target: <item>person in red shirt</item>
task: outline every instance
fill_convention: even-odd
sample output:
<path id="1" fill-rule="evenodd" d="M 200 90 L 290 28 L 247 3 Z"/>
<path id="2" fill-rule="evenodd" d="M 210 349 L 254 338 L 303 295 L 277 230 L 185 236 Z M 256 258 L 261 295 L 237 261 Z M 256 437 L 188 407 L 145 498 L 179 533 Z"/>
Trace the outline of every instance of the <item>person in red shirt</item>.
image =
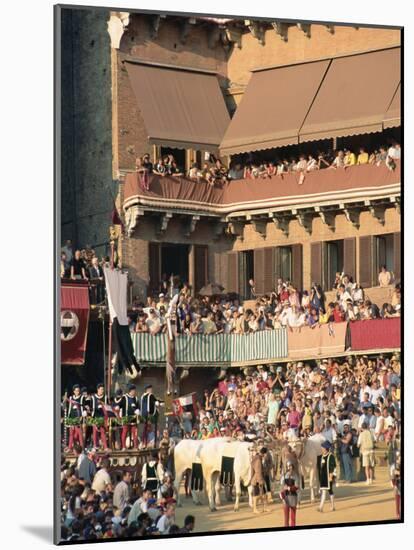
<path id="1" fill-rule="evenodd" d="M 261 393 L 265 391 L 265 389 L 268 389 L 269 387 L 266 381 L 264 381 L 262 376 L 260 375 L 258 375 L 257 379 L 257 383 L 256 385 L 257 391 Z"/>
<path id="2" fill-rule="evenodd" d="M 343 322 L 344 320 L 344 315 L 340 307 L 340 303 L 336 303 L 334 308 L 333 313 L 334 322 Z"/>
<path id="3" fill-rule="evenodd" d="M 297 430 L 300 424 L 301 415 L 300 415 L 299 411 L 297 411 L 295 402 L 294 404 L 293 402 L 289 407 L 289 414 L 288 412 L 287 418 L 288 424 L 290 429 L 294 429 Z"/>

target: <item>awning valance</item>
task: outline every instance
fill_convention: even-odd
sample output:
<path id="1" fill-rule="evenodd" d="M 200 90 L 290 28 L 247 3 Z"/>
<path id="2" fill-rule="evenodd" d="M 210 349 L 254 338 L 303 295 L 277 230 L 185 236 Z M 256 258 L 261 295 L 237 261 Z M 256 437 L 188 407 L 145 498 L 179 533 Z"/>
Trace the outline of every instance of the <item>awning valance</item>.
<path id="1" fill-rule="evenodd" d="M 385 115 L 383 125 L 384 129 L 387 128 L 396 127 L 401 125 L 401 93 L 400 84 L 399 84 L 394 96 L 388 109 Z"/>
<path id="2" fill-rule="evenodd" d="M 333 59 L 313 104 L 299 133 L 299 142 L 339 137 L 382 131 L 385 115 L 400 82 L 400 47 L 391 48 Z"/>
<path id="3" fill-rule="evenodd" d="M 331 60 L 324 60 L 297 65 L 286 66 L 254 72 L 242 99 L 226 132 L 220 147 L 221 154 L 233 154 L 284 146 L 298 143 L 298 134 Z"/>
<path id="4" fill-rule="evenodd" d="M 153 144 L 177 148 L 192 148 L 200 150 L 216 151 L 222 139 L 230 119 L 216 75 L 181 69 L 125 62 L 132 88 L 136 97 L 139 109 L 143 118 L 149 142 Z"/>

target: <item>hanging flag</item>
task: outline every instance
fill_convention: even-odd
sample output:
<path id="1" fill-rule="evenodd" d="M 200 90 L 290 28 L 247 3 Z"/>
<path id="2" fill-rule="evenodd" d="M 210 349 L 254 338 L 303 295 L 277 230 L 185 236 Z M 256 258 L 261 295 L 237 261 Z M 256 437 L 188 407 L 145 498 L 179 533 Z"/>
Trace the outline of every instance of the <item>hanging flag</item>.
<path id="1" fill-rule="evenodd" d="M 61 304 L 60 325 L 61 347 L 61 363 L 68 365 L 83 365 L 85 360 L 85 355 L 87 340 L 90 307 L 89 300 L 89 286 L 88 281 L 79 280 L 81 281 L 61 282 Z"/>
<path id="2" fill-rule="evenodd" d="M 195 392 L 188 394 L 173 400 L 172 405 L 173 414 L 176 416 L 181 416 L 185 412 L 191 412 L 195 415 L 199 414 L 198 413 L 197 401 L 197 397 Z"/>
<path id="3" fill-rule="evenodd" d="M 127 308 L 127 293 L 128 277 L 127 273 L 124 273 L 118 269 L 112 269 L 106 266 L 103 268 L 110 315 L 112 323 L 117 317 L 119 325 L 128 325 Z"/>
<path id="4" fill-rule="evenodd" d="M 104 269 L 105 282 L 110 316 L 112 324 L 112 333 L 114 345 L 114 349 L 117 353 L 117 362 L 118 370 L 121 374 L 125 369 L 131 373 L 133 372 L 133 366 L 139 371 L 141 370 L 134 353 L 131 336 L 128 324 L 127 309 L 127 290 L 128 278 L 127 274 L 117 269 L 112 269 L 105 266 Z"/>

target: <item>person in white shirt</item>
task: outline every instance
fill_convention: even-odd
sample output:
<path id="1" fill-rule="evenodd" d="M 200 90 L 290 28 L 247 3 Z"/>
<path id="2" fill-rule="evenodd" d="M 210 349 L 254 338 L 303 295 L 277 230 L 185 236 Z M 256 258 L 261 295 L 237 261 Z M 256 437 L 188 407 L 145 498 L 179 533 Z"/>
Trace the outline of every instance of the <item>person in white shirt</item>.
<path id="1" fill-rule="evenodd" d="M 151 308 L 149 311 L 149 317 L 146 321 L 146 324 L 148 327 L 150 334 L 154 335 L 159 333 L 160 332 L 162 327 L 161 324 L 159 317 L 155 309 Z"/>
<path id="2" fill-rule="evenodd" d="M 283 326 L 287 326 L 290 313 L 291 313 L 291 309 L 287 300 L 286 302 L 284 302 L 283 308 L 280 314 L 278 319 L 281 325 Z"/>
<path id="3" fill-rule="evenodd" d="M 147 513 L 148 509 L 148 501 L 152 496 L 152 492 L 149 490 L 144 490 L 141 497 L 135 501 L 129 513 L 127 521 L 129 525 L 137 520 L 138 516 L 142 513 Z"/>
<path id="4" fill-rule="evenodd" d="M 340 284 L 339 288 L 338 289 L 338 299 L 343 310 L 345 311 L 347 307 L 347 301 L 350 300 L 352 301 L 352 298 L 350 294 L 345 288 L 344 284 Z"/>
<path id="5" fill-rule="evenodd" d="M 325 426 L 321 433 L 325 438 L 328 441 L 332 444 L 336 441 L 337 437 L 336 431 L 335 430 L 332 426 L 332 424 L 331 420 L 327 419 L 325 421 Z"/>
<path id="6" fill-rule="evenodd" d="M 111 487 L 111 479 L 108 470 L 110 466 L 110 463 L 108 459 L 103 459 L 102 462 L 101 468 L 96 474 L 93 480 L 92 485 L 92 489 L 99 495 L 104 492 Z"/>
<path id="7" fill-rule="evenodd" d="M 397 144 L 394 140 L 388 150 L 388 155 L 391 159 L 396 160 L 400 159 L 401 157 L 401 148 L 399 144 Z"/>
<path id="8" fill-rule="evenodd" d="M 383 435 L 385 427 L 385 419 L 379 409 L 375 409 L 376 419 L 376 425 L 374 431 L 374 437 L 376 441 L 380 441 L 383 440 Z"/>
<path id="9" fill-rule="evenodd" d="M 378 380 L 376 380 L 372 383 L 371 394 L 370 399 L 373 405 L 377 405 L 379 397 L 385 397 L 386 392 L 385 392 L 384 388 L 381 388 Z"/>
<path id="10" fill-rule="evenodd" d="M 316 159 L 310 154 L 308 157 L 307 166 L 307 171 L 313 171 L 319 169 L 318 163 Z"/>
<path id="11" fill-rule="evenodd" d="M 172 504 L 168 504 L 164 513 L 161 517 L 157 523 L 157 529 L 161 535 L 168 534 L 170 528 L 175 522 L 175 506 Z"/>

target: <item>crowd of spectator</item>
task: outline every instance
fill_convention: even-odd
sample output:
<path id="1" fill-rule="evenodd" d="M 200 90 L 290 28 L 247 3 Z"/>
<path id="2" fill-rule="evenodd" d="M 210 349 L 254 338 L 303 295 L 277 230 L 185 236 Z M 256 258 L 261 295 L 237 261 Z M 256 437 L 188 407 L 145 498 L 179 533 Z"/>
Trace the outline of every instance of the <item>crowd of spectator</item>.
<path id="1" fill-rule="evenodd" d="M 175 500 L 172 495 L 171 477 L 166 476 L 156 493 L 136 484 L 135 476 L 131 470 L 124 471 L 121 479 L 115 483 L 110 474 L 110 461 L 108 456 L 99 457 L 94 448 L 83 450 L 80 446 L 75 446 L 76 463 L 71 465 L 63 458 L 61 470 L 61 540 L 74 542 L 107 539 L 121 539 L 175 534 L 186 535 L 194 529 L 196 519 L 191 515 L 186 516 L 182 527 L 177 525 L 175 519 Z"/>
<path id="2" fill-rule="evenodd" d="M 291 440 L 292 434 L 305 438 L 318 433 L 333 445 L 339 465 L 339 482 L 344 483 L 363 481 L 370 485 L 375 478 L 375 448 L 380 446 L 390 466 L 395 465 L 400 452 L 401 408 L 401 385 L 399 356 L 372 356 L 324 359 L 320 362 L 293 362 L 283 365 L 262 366 L 237 369 L 221 378 L 215 385 L 198 396 L 197 406 L 176 417 L 170 417 L 167 428 L 159 435 L 160 441 L 159 448 L 147 463 L 158 472 L 156 486 L 149 490 L 143 473 L 138 481 L 129 471 L 125 471 L 122 479 L 115 484 L 110 475 L 108 454 L 98 458 L 95 448 L 83 450 L 79 445 L 75 445 L 76 464 L 71 466 L 63 459 L 61 473 L 62 539 L 72 541 L 105 538 L 124 538 L 163 534 L 188 533 L 194 528 L 194 517 L 188 515 L 182 528 L 177 526 L 175 520 L 175 495 L 173 485 L 172 449 L 182 438 L 202 440 L 218 437 L 230 437 L 235 439 L 260 442 L 269 437 L 282 442 Z M 282 465 L 278 458 L 273 471 L 278 477 L 281 473 Z"/>
<path id="3" fill-rule="evenodd" d="M 99 259 L 94 250 L 89 244 L 83 249 L 78 249 L 74 250 L 71 240 L 67 240 L 61 249 L 60 270 L 60 275 L 61 279 L 81 280 L 89 281 L 93 286 L 91 289 L 91 303 L 102 303 L 105 298 L 105 289 L 103 265 L 109 265 L 110 257 L 103 257 Z"/>
<path id="4" fill-rule="evenodd" d="M 167 331 L 167 317 L 171 315 L 176 318 L 175 328 L 178 334 L 186 335 L 201 334 L 242 334 L 287 327 L 292 329 L 307 326 L 312 328 L 318 325 L 337 322 L 399 317 L 401 313 L 401 287 L 397 283 L 393 290 L 391 301 L 379 306 L 369 300 L 360 284 L 354 283 L 350 277 L 343 273 L 337 273 L 334 285 L 335 297 L 332 301 L 328 301 L 320 286 L 313 282 L 310 290 L 299 290 L 289 281 L 278 279 L 273 292 L 263 296 L 257 296 L 254 279 L 249 281 L 250 291 L 255 304 L 247 308 L 235 295 L 213 296 L 192 296 L 190 287 L 186 284 L 180 285 L 176 277 L 170 285 L 166 283 L 156 298 L 149 296 L 146 303 L 135 302 L 129 317 L 131 332 L 145 332 L 155 335 Z M 392 280 L 392 274 L 383 267 L 378 276 L 380 286 L 388 286 Z M 170 307 L 172 296 L 176 296 L 174 307 Z"/>
<path id="5" fill-rule="evenodd" d="M 243 163 L 236 161 L 231 163 L 228 169 L 221 160 L 211 155 L 209 162 L 204 162 L 201 167 L 197 162 L 192 164 L 187 173 L 183 168 L 178 166 L 173 154 L 168 154 L 152 163 L 148 154 L 136 159 L 136 169 L 142 188 L 149 190 L 149 175 L 153 173 L 159 176 L 187 177 L 195 181 L 204 181 L 213 186 L 220 186 L 229 180 L 252 179 L 264 179 L 278 176 L 282 178 L 285 174 L 294 173 L 300 174 L 299 183 L 303 183 L 304 175 L 308 172 L 324 169 L 345 169 L 351 166 L 367 164 L 378 166 L 384 165 L 390 170 L 394 170 L 397 162 L 401 157 L 401 148 L 399 143 L 392 141 L 389 146 L 384 145 L 370 151 L 364 147 L 359 147 L 357 153 L 349 148 L 324 152 L 320 151 L 315 154 L 300 154 L 298 158 L 293 156 L 276 159 L 272 161 L 256 160 L 249 160 Z"/>

